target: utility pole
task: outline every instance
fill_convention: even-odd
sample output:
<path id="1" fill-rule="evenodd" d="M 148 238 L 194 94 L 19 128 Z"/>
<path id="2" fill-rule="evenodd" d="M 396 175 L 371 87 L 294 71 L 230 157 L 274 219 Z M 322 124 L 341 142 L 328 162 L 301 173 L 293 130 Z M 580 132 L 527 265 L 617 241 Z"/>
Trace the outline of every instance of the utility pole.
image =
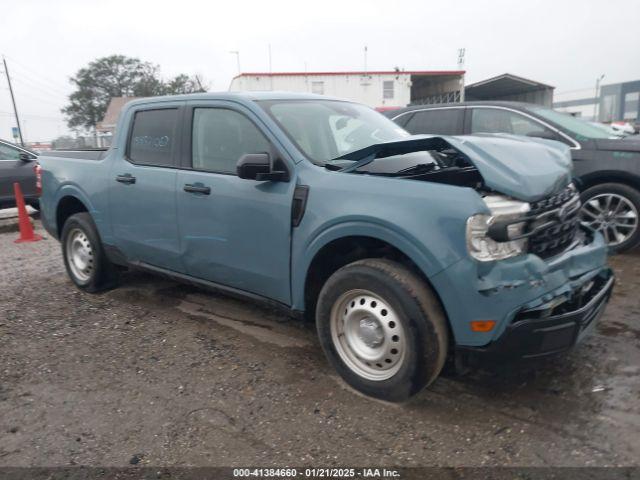
<path id="1" fill-rule="evenodd" d="M 465 58 L 466 49 L 464 48 L 459 48 L 458 51 L 458 57 L 457 64 L 458 70 L 462 70 L 464 68 Z"/>
<path id="2" fill-rule="evenodd" d="M 269 66 L 270 90 L 274 91 L 273 90 L 273 84 L 272 65 L 272 64 L 271 44 L 268 44 L 268 60 Z"/>
<path id="3" fill-rule="evenodd" d="M 206 91 L 205 88 L 204 88 L 199 75 L 196 74 L 195 77 L 195 79 L 201 92 L 205 92 Z"/>
<path id="4" fill-rule="evenodd" d="M 465 59 L 466 48 L 458 48 L 458 60 L 457 62 L 458 70 L 461 71 L 464 69 Z M 464 103 L 465 99 L 464 73 L 462 73 L 460 81 L 460 97 L 459 101 Z"/>
<path id="5" fill-rule="evenodd" d="M 237 65 L 238 74 L 242 73 L 241 72 L 240 61 L 240 52 L 238 51 L 230 51 L 231 54 L 236 55 Z"/>
<path id="6" fill-rule="evenodd" d="M 367 56 L 368 52 L 368 48 L 365 44 L 364 49 L 364 73 L 366 77 L 368 71 Z"/>
<path id="7" fill-rule="evenodd" d="M 24 146 L 24 142 L 18 114 L 14 95 L 7 65 L 6 60 L 3 55 L 3 63 L 9 89 L 13 107 L 14 113 L 16 120 L 21 146 Z"/>
<path id="8" fill-rule="evenodd" d="M 594 101 L 594 117 L 593 121 L 596 122 L 598 121 L 598 117 L 599 93 L 599 89 L 600 83 L 605 76 L 605 74 L 601 74 L 596 80 L 595 92 Z"/>

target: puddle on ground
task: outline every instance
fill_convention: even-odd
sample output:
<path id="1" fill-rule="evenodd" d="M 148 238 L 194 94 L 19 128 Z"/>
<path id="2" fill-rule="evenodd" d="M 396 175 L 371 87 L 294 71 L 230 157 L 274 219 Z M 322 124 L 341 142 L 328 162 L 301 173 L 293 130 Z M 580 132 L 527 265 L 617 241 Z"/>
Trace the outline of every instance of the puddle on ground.
<path id="1" fill-rule="evenodd" d="M 225 316 L 208 310 L 206 306 L 188 299 L 180 302 L 177 307 L 181 312 L 191 315 L 207 318 L 214 321 L 219 324 L 233 329 L 239 332 L 250 336 L 262 342 L 268 343 L 285 348 L 304 348 L 312 345 L 310 341 L 300 338 L 289 333 L 279 333 L 274 331 L 272 327 L 268 326 L 259 325 L 254 322 L 246 322 L 242 320 Z"/>

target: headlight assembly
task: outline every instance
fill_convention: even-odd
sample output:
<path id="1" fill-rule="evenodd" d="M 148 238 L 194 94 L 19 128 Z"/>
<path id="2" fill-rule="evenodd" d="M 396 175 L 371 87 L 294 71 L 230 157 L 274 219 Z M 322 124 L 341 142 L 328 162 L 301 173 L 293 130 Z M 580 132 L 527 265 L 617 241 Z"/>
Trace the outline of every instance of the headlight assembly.
<path id="1" fill-rule="evenodd" d="M 522 217 L 531 209 L 528 203 L 515 200 L 499 195 L 489 195 L 483 199 L 490 211 L 491 215 L 481 214 L 473 215 L 467 220 L 466 231 L 466 241 L 468 250 L 471 256 L 480 261 L 495 261 L 515 256 L 526 252 L 527 238 L 519 238 L 524 232 L 525 222 L 513 222 Z M 508 225 L 497 234 L 488 235 L 492 227 L 500 226 L 503 222 Z"/>

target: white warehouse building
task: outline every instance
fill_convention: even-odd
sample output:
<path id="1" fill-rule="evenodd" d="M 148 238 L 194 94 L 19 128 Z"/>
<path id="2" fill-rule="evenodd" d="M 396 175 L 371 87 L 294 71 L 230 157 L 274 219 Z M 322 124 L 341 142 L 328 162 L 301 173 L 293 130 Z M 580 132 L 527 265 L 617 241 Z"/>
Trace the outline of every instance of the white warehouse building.
<path id="1" fill-rule="evenodd" d="M 402 107 L 413 104 L 449 103 L 463 101 L 464 89 L 464 70 L 452 71 L 358 71 L 336 72 L 295 72 L 273 73 L 243 73 L 236 76 L 231 83 L 229 91 L 283 91 L 312 93 L 347 99 L 368 105 L 374 108 L 383 109 L 393 107 Z"/>

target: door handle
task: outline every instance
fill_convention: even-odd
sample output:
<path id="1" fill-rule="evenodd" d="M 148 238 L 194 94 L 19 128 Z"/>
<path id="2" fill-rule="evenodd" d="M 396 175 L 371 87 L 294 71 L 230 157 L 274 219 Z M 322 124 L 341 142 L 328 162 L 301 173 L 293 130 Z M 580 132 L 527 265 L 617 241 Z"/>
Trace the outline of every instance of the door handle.
<path id="1" fill-rule="evenodd" d="M 194 184 L 185 184 L 183 188 L 185 192 L 194 193 L 199 193 L 203 194 L 208 195 L 211 193 L 211 188 L 202 184 L 198 183 Z"/>
<path id="2" fill-rule="evenodd" d="M 132 184 L 136 183 L 136 178 L 134 177 L 130 174 L 122 174 L 124 175 L 120 175 L 116 176 L 116 181 L 126 184 Z"/>

